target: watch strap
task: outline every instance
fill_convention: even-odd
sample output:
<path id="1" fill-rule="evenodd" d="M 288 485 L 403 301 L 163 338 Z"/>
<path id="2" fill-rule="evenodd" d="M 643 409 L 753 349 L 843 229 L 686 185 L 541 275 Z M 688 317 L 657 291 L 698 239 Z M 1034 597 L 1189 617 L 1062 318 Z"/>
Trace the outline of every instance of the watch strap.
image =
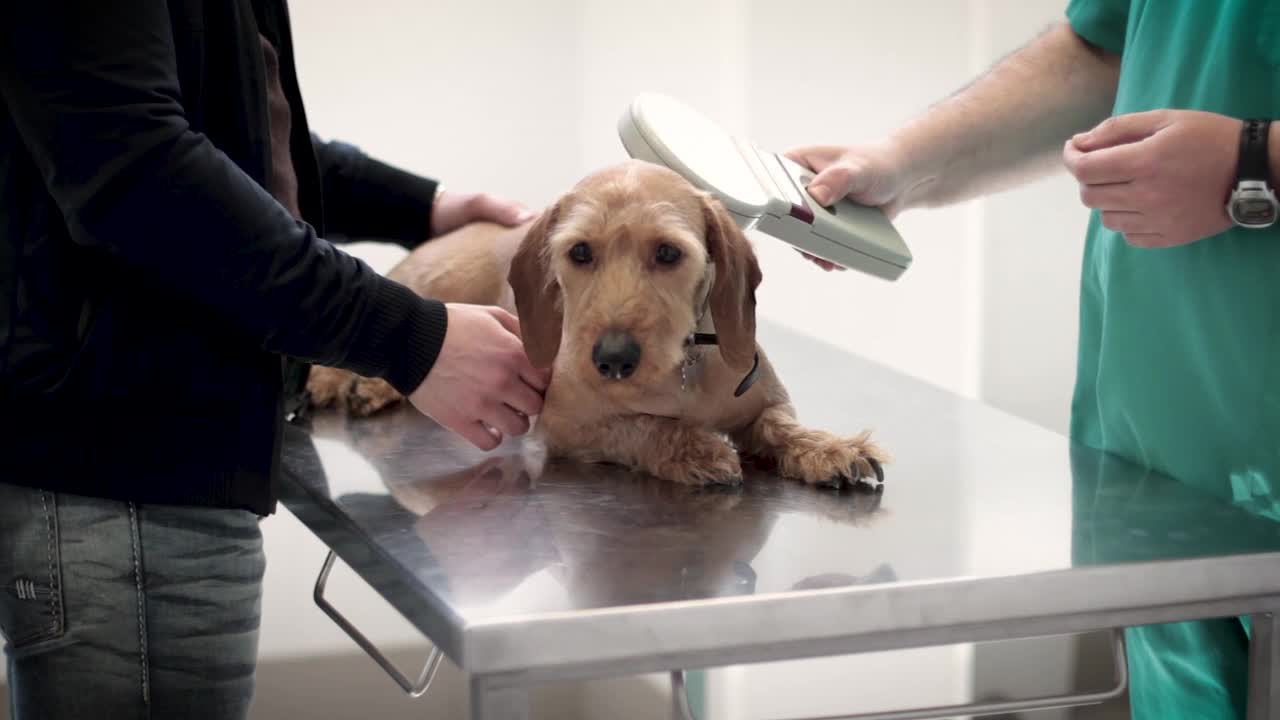
<path id="1" fill-rule="evenodd" d="M 1263 181 L 1271 186 L 1268 140 L 1270 120 L 1249 119 L 1244 121 L 1240 138 L 1240 151 L 1238 163 L 1237 180 L 1242 181 L 1248 180 Z"/>

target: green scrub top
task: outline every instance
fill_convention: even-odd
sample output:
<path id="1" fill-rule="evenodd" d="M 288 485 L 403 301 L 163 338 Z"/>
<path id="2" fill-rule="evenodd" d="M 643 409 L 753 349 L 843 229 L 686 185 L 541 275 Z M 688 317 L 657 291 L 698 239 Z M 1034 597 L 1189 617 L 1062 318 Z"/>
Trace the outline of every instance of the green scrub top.
<path id="1" fill-rule="evenodd" d="M 1102 226 L 1095 211 L 1088 227 L 1082 272 L 1077 382 L 1073 399 L 1071 434 L 1080 443 L 1122 456 L 1234 502 L 1258 516 L 1280 521 L 1280 261 L 1280 229 L 1233 230 L 1179 248 L 1141 249 L 1128 245 L 1123 236 Z M 1073 29 L 1087 41 L 1123 56 L 1115 114 L 1170 108 L 1210 111 L 1238 118 L 1280 118 L 1280 3 L 1273 0 L 1070 0 L 1065 14 Z M 1131 702 L 1135 719 L 1244 718 L 1249 628 L 1240 618 L 1139 628 L 1130 631 Z"/>

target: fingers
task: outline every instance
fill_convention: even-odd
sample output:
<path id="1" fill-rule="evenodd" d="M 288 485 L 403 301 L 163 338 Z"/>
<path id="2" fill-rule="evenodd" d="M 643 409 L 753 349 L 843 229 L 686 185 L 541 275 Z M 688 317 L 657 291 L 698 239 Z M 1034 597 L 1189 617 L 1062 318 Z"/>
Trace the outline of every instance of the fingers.
<path id="1" fill-rule="evenodd" d="M 1141 142 L 1085 152 L 1079 149 L 1072 141 L 1068 141 L 1064 149 L 1063 159 L 1066 167 L 1080 183 L 1090 185 L 1123 183 L 1132 181 L 1145 175 L 1144 157 L 1146 148 Z"/>
<path id="2" fill-rule="evenodd" d="M 467 419 L 463 417 L 465 413 L 450 412 L 445 416 L 435 418 L 439 424 L 457 434 L 479 449 L 485 451 L 493 450 L 501 444 L 505 436 L 519 436 L 527 433 L 530 427 L 529 417 L 498 401 L 477 412 L 481 417 L 477 419 Z"/>
<path id="3" fill-rule="evenodd" d="M 842 147 L 830 145 L 800 146 L 787 151 L 783 155 L 790 160 L 815 172 L 820 172 L 839 157 L 843 151 Z"/>
<path id="4" fill-rule="evenodd" d="M 1089 131 L 1078 134 L 1072 138 L 1072 142 L 1082 151 L 1089 152 L 1099 149 L 1138 142 L 1156 133 L 1166 125 L 1168 115 L 1163 110 L 1118 115 L 1107 119 Z"/>
<path id="5" fill-rule="evenodd" d="M 511 354 L 507 361 L 509 370 L 513 376 L 512 381 L 505 391 L 507 396 L 503 400 L 505 404 L 526 415 L 531 416 L 539 414 L 542 406 L 542 394 L 549 384 L 550 374 L 549 370 L 536 369 L 529 360 L 521 344 L 517 341 L 511 349 Z M 498 321 L 500 325 L 518 339 L 520 335 L 520 325 L 517 317 L 501 308 L 488 307 L 489 314 Z"/>
<path id="6" fill-rule="evenodd" d="M 1063 155 L 1064 163 L 1070 172 L 1082 183 L 1091 185 L 1129 182 L 1144 175 L 1148 147 L 1144 142 L 1167 125 L 1168 117 L 1164 110 L 1114 116 L 1087 132 L 1078 134 L 1065 143 Z"/>
<path id="7" fill-rule="evenodd" d="M 494 306 L 490 306 L 485 309 L 508 331 L 520 339 L 521 331 L 519 321 L 517 317 L 511 313 L 499 307 Z"/>
<path id="8" fill-rule="evenodd" d="M 466 420 L 451 412 L 447 417 L 435 418 L 441 425 L 460 436 L 482 451 L 489 451 L 498 447 L 502 441 L 502 437 L 500 433 L 487 427 L 481 422 L 477 420 Z"/>
<path id="9" fill-rule="evenodd" d="M 823 170 L 808 184 L 807 191 L 820 205 L 829 206 L 838 199 L 847 195 L 856 194 L 864 188 L 866 183 L 860 168 L 844 162 L 836 162 Z"/>
<path id="10" fill-rule="evenodd" d="M 528 361 L 527 356 L 524 356 L 523 364 L 519 372 L 521 380 L 528 386 L 539 393 L 545 392 L 549 384 L 552 370 L 536 368 Z"/>
<path id="11" fill-rule="evenodd" d="M 1147 218 L 1142 213 L 1127 211 L 1103 211 L 1101 215 L 1101 222 L 1107 228 L 1120 233 L 1148 233 L 1152 232 Z"/>
<path id="12" fill-rule="evenodd" d="M 487 220 L 508 226 L 514 226 L 533 218 L 534 214 L 529 210 L 518 203 L 482 193 L 474 196 L 468 201 L 471 205 L 469 215 L 474 220 Z"/>
<path id="13" fill-rule="evenodd" d="M 461 434 L 478 447 L 485 450 L 492 449 L 502 442 L 503 435 L 515 437 L 524 435 L 530 428 L 530 417 L 539 414 L 542 406 L 542 397 L 517 377 L 507 381 L 499 395 L 493 397 L 477 410 L 479 420 L 468 423 Z M 477 428 L 488 438 L 476 433 Z"/>
<path id="14" fill-rule="evenodd" d="M 1134 206 L 1134 183 L 1112 183 L 1106 184 L 1082 185 L 1080 189 L 1081 202 L 1088 208 L 1106 211 L 1119 211 L 1132 210 Z"/>
<path id="15" fill-rule="evenodd" d="M 549 369 L 541 369 L 534 367 L 521 347 L 518 352 L 517 365 L 516 369 L 521 379 L 530 387 L 539 392 L 544 391 L 549 383 L 550 375 Z M 510 313 L 498 307 L 490 307 L 488 312 L 507 330 L 517 337 L 522 337 L 518 318 Z M 525 411 L 531 414 L 537 413 Z"/>
<path id="16" fill-rule="evenodd" d="M 432 215 L 432 235 L 437 236 L 451 231 L 470 223 L 488 221 L 507 226 L 514 226 L 530 220 L 536 215 L 521 204 L 484 193 L 461 193 L 443 192 L 436 201 Z"/>
<path id="17" fill-rule="evenodd" d="M 862 205 L 883 208 L 887 215 L 895 212 L 906 189 L 908 168 L 904 154 L 893 144 L 886 142 L 856 146 L 817 146 L 796 148 L 786 154 L 788 158 L 810 169 L 817 174 L 804 183 L 807 194 L 818 204 L 828 208 L 845 197 Z"/>
<path id="18" fill-rule="evenodd" d="M 801 250 L 797 250 L 803 257 L 826 271 L 843 271 L 847 269 L 844 267 L 823 259 Z"/>
<path id="19" fill-rule="evenodd" d="M 821 206 L 828 206 L 837 199 L 854 191 L 854 168 L 840 159 L 847 149 L 837 146 L 808 146 L 793 149 L 783 154 L 789 159 L 818 173 L 805 189 Z"/>
<path id="20" fill-rule="evenodd" d="M 528 416 L 534 416 L 540 414 L 543 403 L 543 398 L 539 390 L 535 388 L 522 376 L 512 380 L 503 400 L 505 404 L 515 410 Z"/>
<path id="21" fill-rule="evenodd" d="M 509 406 L 499 404 L 487 409 L 483 421 L 503 433 L 510 436 L 521 436 L 529 430 L 530 424 L 529 418 L 518 413 Z"/>
<path id="22" fill-rule="evenodd" d="M 448 333 L 436 364 L 409 398 L 415 407 L 479 449 L 487 451 L 498 447 L 506 436 L 518 436 L 529 432 L 531 417 L 541 414 L 543 394 L 550 376 L 533 368 L 518 337 L 518 321 L 513 315 L 497 307 L 451 304 L 446 307 L 450 317 Z"/>

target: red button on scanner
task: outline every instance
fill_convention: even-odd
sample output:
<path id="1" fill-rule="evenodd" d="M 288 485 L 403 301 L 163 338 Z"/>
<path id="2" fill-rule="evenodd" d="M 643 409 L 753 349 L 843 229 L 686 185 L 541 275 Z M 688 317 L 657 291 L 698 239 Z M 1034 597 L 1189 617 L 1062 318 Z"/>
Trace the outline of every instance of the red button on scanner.
<path id="1" fill-rule="evenodd" d="M 813 225 L 815 218 L 813 211 L 808 207 L 804 205 L 798 205 L 792 202 L 789 215 L 807 224 Z"/>

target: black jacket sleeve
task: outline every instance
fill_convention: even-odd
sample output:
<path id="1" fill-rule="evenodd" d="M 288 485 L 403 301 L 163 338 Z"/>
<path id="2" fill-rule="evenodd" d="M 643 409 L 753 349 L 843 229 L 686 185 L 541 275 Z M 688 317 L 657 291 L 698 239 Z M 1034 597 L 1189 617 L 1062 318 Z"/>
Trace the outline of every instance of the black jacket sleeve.
<path id="1" fill-rule="evenodd" d="M 73 241 L 107 252 L 125 272 L 142 274 L 166 291 L 195 303 L 267 350 L 388 380 L 401 393 L 413 390 L 434 364 L 446 331 L 447 312 L 441 303 L 425 300 L 317 237 L 311 227 L 297 220 L 205 137 L 190 129 L 180 98 L 168 9 L 165 0 L 42 0 L 0 3 L 0 95 L 49 191 L 61 210 Z"/>
<path id="2" fill-rule="evenodd" d="M 432 203 L 437 187 L 435 180 L 418 176 L 370 157 L 351 144 L 335 141 L 324 141 L 313 133 L 312 139 L 319 165 L 325 205 L 325 225 L 328 230 L 353 238 L 385 239 L 394 241 L 408 249 L 412 249 L 428 239 L 430 234 Z"/>

